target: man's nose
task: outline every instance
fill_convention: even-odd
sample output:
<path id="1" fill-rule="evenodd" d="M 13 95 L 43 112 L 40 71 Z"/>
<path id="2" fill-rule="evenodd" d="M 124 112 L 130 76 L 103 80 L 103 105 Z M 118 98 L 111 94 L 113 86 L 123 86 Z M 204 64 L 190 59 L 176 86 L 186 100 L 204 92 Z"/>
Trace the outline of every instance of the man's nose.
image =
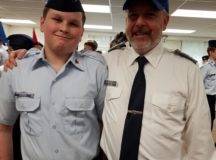
<path id="1" fill-rule="evenodd" d="M 136 23 L 136 25 L 140 26 L 145 25 L 146 25 L 146 21 L 144 16 L 140 15 L 141 16 L 138 16 Z"/>
<path id="2" fill-rule="evenodd" d="M 66 22 L 62 22 L 60 26 L 60 31 L 64 32 L 68 32 L 68 24 Z"/>

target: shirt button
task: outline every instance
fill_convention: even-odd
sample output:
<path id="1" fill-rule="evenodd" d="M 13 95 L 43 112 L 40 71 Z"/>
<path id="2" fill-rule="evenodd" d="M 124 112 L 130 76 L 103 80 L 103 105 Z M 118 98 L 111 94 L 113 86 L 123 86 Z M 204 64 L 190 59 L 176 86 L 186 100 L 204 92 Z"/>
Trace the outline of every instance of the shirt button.
<path id="1" fill-rule="evenodd" d="M 56 125 L 53 125 L 52 128 L 55 129 L 56 129 Z"/>
<path id="2" fill-rule="evenodd" d="M 59 153 L 59 150 L 57 149 L 56 148 L 55 153 Z"/>

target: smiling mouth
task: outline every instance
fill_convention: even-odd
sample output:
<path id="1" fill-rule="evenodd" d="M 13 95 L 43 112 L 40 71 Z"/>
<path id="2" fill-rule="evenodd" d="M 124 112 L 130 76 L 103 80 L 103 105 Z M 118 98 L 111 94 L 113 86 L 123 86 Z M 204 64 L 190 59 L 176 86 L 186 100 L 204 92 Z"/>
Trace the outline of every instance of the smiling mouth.
<path id="1" fill-rule="evenodd" d="M 149 36 L 150 34 L 150 32 L 146 32 L 145 30 L 145 32 L 139 31 L 134 33 L 133 32 L 133 36 Z"/>
<path id="2" fill-rule="evenodd" d="M 72 39 L 72 37 L 66 36 L 56 35 L 55 33 L 55 36 L 66 39 Z"/>

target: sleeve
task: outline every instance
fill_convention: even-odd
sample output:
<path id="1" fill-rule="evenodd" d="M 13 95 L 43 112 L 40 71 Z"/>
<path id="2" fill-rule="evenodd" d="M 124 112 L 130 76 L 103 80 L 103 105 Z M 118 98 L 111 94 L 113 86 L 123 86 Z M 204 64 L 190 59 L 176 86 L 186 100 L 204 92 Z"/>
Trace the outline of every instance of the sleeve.
<path id="1" fill-rule="evenodd" d="M 205 80 L 208 75 L 208 66 L 206 64 L 204 67 L 203 65 L 200 69 L 202 75 L 203 81 L 205 84 Z"/>
<path id="2" fill-rule="evenodd" d="M 18 115 L 18 111 L 15 108 L 15 102 L 14 95 L 12 89 L 12 72 L 10 71 L 8 72 L 4 72 L 2 73 L 2 77 L 0 79 L 0 123 L 6 125 L 12 125 L 14 124 L 16 119 Z"/>
<path id="3" fill-rule="evenodd" d="M 97 111 L 97 112 L 99 116 L 100 120 L 102 120 L 102 114 L 104 106 L 104 102 L 106 90 L 106 85 L 105 87 L 104 82 L 107 78 L 108 74 L 108 70 L 107 65 L 104 65 L 99 67 L 98 66 L 97 77 L 98 93 L 95 100 Z"/>
<path id="4" fill-rule="evenodd" d="M 215 149 L 214 148 L 214 143 L 211 131 L 211 126 L 210 113 L 206 96 L 201 75 L 198 67 L 190 67 L 188 74 L 188 90 L 187 109 L 186 114 L 187 120 L 186 124 L 185 133 L 183 137 L 184 141 L 185 142 L 187 147 L 186 148 L 187 155 L 189 160 L 210 160 L 213 153 Z"/>

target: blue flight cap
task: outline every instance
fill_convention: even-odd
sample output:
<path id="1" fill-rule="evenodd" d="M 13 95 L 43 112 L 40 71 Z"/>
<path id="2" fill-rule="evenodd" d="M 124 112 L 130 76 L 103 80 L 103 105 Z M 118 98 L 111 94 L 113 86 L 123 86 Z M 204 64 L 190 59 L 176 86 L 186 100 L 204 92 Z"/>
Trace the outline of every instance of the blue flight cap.
<path id="1" fill-rule="evenodd" d="M 45 7 L 60 11 L 65 12 L 84 12 L 82 5 L 80 1 L 81 0 L 48 0 L 45 6 Z"/>
<path id="2" fill-rule="evenodd" d="M 30 36 L 23 34 L 13 34 L 7 37 L 8 41 L 8 44 L 13 50 L 24 49 L 28 50 L 34 46 L 33 41 L 33 40 Z"/>
<path id="3" fill-rule="evenodd" d="M 209 47 L 211 47 L 216 48 L 216 40 L 209 40 L 208 43 Z"/>
<path id="4" fill-rule="evenodd" d="M 167 13 L 169 13 L 169 0 L 149 0 L 147 1 L 152 2 L 153 5 L 159 10 L 166 10 Z M 144 2 L 144 0 L 125 0 L 125 2 L 123 6 L 123 10 L 125 10 L 130 9 L 128 8 L 137 2 Z"/>

